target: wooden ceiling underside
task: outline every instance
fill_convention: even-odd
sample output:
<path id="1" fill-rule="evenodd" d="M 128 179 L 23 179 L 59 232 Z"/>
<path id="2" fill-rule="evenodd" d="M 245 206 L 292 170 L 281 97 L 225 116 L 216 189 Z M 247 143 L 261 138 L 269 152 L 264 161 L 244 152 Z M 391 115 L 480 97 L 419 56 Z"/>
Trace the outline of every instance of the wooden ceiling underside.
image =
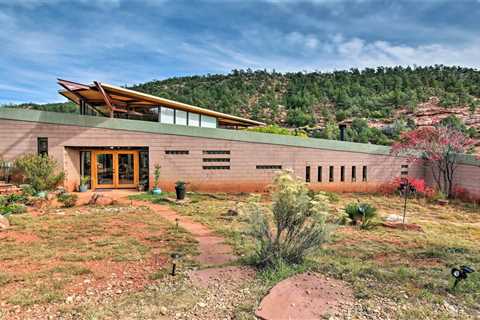
<path id="1" fill-rule="evenodd" d="M 86 103 L 94 107 L 99 107 L 106 108 L 107 114 L 113 118 L 115 113 L 126 113 L 134 115 L 141 115 L 153 112 L 149 110 L 153 107 L 163 106 L 185 111 L 192 112 L 217 118 L 220 125 L 237 126 L 244 126 L 242 127 L 264 125 L 264 123 L 248 119 L 230 115 L 190 105 L 175 101 L 154 96 L 131 90 L 99 82 L 95 82 L 91 85 L 87 85 L 66 80 L 58 79 L 58 84 L 64 88 L 58 92 L 79 106 L 82 100 Z"/>

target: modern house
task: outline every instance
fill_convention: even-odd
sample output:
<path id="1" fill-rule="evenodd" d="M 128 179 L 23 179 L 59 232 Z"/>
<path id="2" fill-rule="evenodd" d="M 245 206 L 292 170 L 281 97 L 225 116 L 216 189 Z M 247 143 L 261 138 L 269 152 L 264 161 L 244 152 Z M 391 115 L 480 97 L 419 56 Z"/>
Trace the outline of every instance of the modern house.
<path id="1" fill-rule="evenodd" d="M 65 185 L 70 190 L 77 189 L 81 176 L 91 176 L 91 189 L 152 187 L 154 166 L 161 165 L 160 186 L 170 191 L 177 180 L 188 181 L 190 190 L 220 191 L 263 191 L 277 170 L 290 169 L 310 184 L 311 188 L 342 191 L 370 191 L 397 176 L 406 175 L 431 180 L 423 164 L 408 164 L 405 158 L 390 156 L 388 147 L 376 145 L 250 132 L 240 129 L 252 126 L 261 126 L 263 123 L 178 102 L 99 82 L 87 85 L 59 79 L 62 89 L 60 93 L 79 106 L 79 114 L 72 114 L 5 108 L 0 108 L 0 156 L 4 159 L 11 160 L 25 153 L 47 154 L 55 158 L 67 175 Z M 457 177 L 458 183 L 470 191 L 480 195 L 480 162 L 466 156 L 460 165 Z"/>

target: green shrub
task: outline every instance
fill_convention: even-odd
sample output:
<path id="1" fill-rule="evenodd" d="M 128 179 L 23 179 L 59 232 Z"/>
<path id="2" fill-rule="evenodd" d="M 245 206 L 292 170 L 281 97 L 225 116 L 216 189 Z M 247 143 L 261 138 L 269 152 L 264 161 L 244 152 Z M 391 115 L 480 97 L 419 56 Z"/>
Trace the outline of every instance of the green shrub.
<path id="1" fill-rule="evenodd" d="M 24 204 L 28 202 L 28 198 L 26 195 L 20 194 L 11 194 L 4 196 L 0 196 L 0 206 L 6 206 L 19 203 L 20 204 Z"/>
<path id="2" fill-rule="evenodd" d="M 78 199 L 78 197 L 76 194 L 66 193 L 62 193 L 57 196 L 58 201 L 63 204 L 63 207 L 67 208 L 75 206 Z"/>
<path id="3" fill-rule="evenodd" d="M 371 227 L 373 218 L 377 217 L 377 209 L 371 205 L 367 203 L 350 203 L 344 208 L 346 215 L 347 213 L 348 218 L 352 225 L 356 225 L 359 224 L 362 229 L 365 229 Z"/>
<path id="4" fill-rule="evenodd" d="M 63 180 L 65 175 L 64 172 L 58 172 L 57 167 L 57 163 L 52 157 L 30 154 L 21 157 L 15 161 L 15 166 L 22 174 L 26 183 L 30 184 L 37 192 L 51 190 L 55 189 Z"/>
<path id="5" fill-rule="evenodd" d="M 285 135 L 298 136 L 308 138 L 308 136 L 306 132 L 302 130 L 291 130 L 274 124 L 272 125 L 263 126 L 247 128 L 246 127 L 245 131 L 259 132 L 264 133 L 269 133 L 274 134 Z"/>
<path id="6" fill-rule="evenodd" d="M 20 187 L 22 190 L 22 194 L 28 197 L 29 196 L 34 196 L 36 193 L 35 189 L 30 185 L 28 184 L 24 184 L 20 185 Z"/>
<path id="7" fill-rule="evenodd" d="M 2 206 L 0 206 L 0 214 L 6 216 L 10 215 L 11 214 L 19 214 L 24 213 L 27 211 L 27 207 L 23 204 L 11 203 L 13 204 L 9 204 Z"/>
<path id="8" fill-rule="evenodd" d="M 20 194 L 11 194 L 7 196 L 6 199 L 8 203 L 23 203 L 27 202 L 28 198 L 26 195 Z"/>
<path id="9" fill-rule="evenodd" d="M 332 203 L 336 203 L 340 201 L 340 198 L 338 194 L 333 192 L 325 192 L 325 194 L 328 198 L 328 200 Z"/>
<path id="10" fill-rule="evenodd" d="M 328 199 L 322 192 L 312 198 L 305 184 L 288 172 L 284 171 L 276 175 L 273 182 L 273 192 L 272 197 L 273 201 L 271 212 L 256 200 L 250 201 L 245 208 L 245 212 L 249 213 L 251 218 L 251 233 L 256 243 L 255 253 L 253 259 L 258 266 L 265 267 L 275 266 L 282 262 L 289 264 L 298 264 L 302 263 L 306 255 L 326 241 L 328 233 L 328 229 L 325 222 L 327 213 Z M 274 220 L 270 222 L 270 217 Z"/>

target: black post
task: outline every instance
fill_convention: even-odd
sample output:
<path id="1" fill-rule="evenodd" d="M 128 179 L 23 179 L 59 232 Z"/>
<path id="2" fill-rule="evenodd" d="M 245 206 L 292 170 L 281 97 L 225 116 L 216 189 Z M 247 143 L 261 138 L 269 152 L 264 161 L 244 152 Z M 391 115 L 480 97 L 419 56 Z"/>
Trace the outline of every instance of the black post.
<path id="1" fill-rule="evenodd" d="M 407 181 L 404 191 L 405 196 L 404 199 L 404 207 L 403 220 L 402 224 L 404 225 L 405 224 L 406 212 L 407 204 L 407 200 L 408 196 L 409 188 L 408 182 Z"/>
<path id="2" fill-rule="evenodd" d="M 340 133 L 340 139 L 341 141 L 345 141 L 345 134 L 346 126 L 345 124 L 341 124 L 339 125 Z"/>
<path id="3" fill-rule="evenodd" d="M 172 270 L 171 275 L 174 276 L 175 276 L 176 266 L 176 262 L 174 261 L 172 266 Z"/>

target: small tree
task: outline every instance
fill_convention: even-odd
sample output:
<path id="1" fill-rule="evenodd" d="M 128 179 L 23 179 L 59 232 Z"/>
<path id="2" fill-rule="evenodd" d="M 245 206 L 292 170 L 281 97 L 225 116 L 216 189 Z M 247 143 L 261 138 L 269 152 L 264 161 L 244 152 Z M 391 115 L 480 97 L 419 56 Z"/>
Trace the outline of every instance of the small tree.
<path id="1" fill-rule="evenodd" d="M 64 172 L 57 170 L 57 164 L 56 160 L 48 156 L 28 154 L 16 159 L 14 164 L 15 168 L 19 170 L 24 177 L 24 181 L 32 186 L 37 192 L 51 190 L 55 189 L 63 180 L 65 176 Z"/>
<path id="2" fill-rule="evenodd" d="M 431 163 L 431 168 L 433 177 L 439 189 L 445 194 L 451 197 L 453 193 L 454 176 L 458 165 L 458 157 L 462 154 L 469 153 L 474 145 L 474 141 L 466 136 L 462 132 L 450 127 L 426 127 L 402 133 L 398 142 L 394 143 L 392 147 L 391 153 L 395 155 L 407 156 L 409 161 L 416 162 L 425 160 Z"/>
<path id="3" fill-rule="evenodd" d="M 325 224 L 328 200 L 327 196 L 321 193 L 311 197 L 305 184 L 288 172 L 284 171 L 276 175 L 273 182 L 272 209 L 273 219 L 269 219 L 270 211 L 256 202 L 251 202 L 247 210 L 252 214 L 252 234 L 256 241 L 256 247 L 255 256 L 257 264 L 261 266 L 271 266 L 282 261 L 288 263 L 300 263 L 309 252 L 319 247 L 326 240 L 328 232 Z"/>

